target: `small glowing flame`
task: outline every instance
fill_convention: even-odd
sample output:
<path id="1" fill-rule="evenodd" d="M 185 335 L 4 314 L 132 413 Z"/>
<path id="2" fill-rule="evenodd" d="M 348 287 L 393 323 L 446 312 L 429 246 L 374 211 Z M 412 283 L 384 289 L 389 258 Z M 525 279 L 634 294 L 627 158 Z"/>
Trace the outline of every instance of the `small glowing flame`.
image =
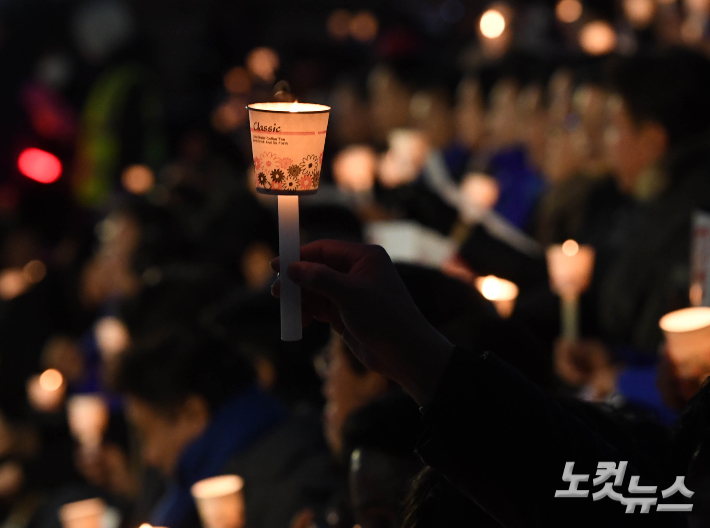
<path id="1" fill-rule="evenodd" d="M 41 388 L 46 391 L 51 392 L 58 390 L 62 386 L 63 382 L 63 376 L 58 370 L 54 369 L 49 369 L 44 371 L 39 378 L 39 383 Z"/>
<path id="2" fill-rule="evenodd" d="M 294 101 L 289 111 L 290 112 L 297 112 L 298 110 L 298 102 L 296 101 Z"/>
<path id="3" fill-rule="evenodd" d="M 489 9 L 481 16 L 479 25 L 482 35 L 487 38 L 492 39 L 499 37 L 504 32 L 506 25 L 505 19 L 502 13 L 495 9 Z"/>
<path id="4" fill-rule="evenodd" d="M 512 282 L 490 275 L 491 276 L 481 277 L 476 281 L 476 285 L 485 299 L 492 301 L 511 301 L 517 298 L 518 292 L 518 287 Z"/>
<path id="5" fill-rule="evenodd" d="M 561 247 L 563 254 L 569 257 L 575 256 L 579 251 L 579 244 L 575 241 L 570 239 L 564 242 Z"/>

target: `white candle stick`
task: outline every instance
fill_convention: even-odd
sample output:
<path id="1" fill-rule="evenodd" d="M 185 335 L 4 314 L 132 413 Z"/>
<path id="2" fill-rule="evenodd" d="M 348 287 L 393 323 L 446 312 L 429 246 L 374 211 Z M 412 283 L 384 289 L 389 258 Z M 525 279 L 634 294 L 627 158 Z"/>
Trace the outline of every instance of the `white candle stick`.
<path id="1" fill-rule="evenodd" d="M 564 338 L 568 340 L 575 340 L 579 338 L 579 297 L 577 296 L 561 297 L 561 333 Z"/>
<path id="2" fill-rule="evenodd" d="M 299 204 L 298 195 L 278 195 L 278 202 L 279 244 L 281 289 L 280 294 L 281 335 L 282 341 L 297 341 L 302 339 L 301 294 L 301 289 L 287 275 L 288 266 L 292 263 L 300 260 Z"/>
<path id="3" fill-rule="evenodd" d="M 281 340 L 286 341 L 299 341 L 302 337 L 301 290 L 287 277 L 287 269 L 290 263 L 300 261 L 299 220 L 299 195 L 310 195 L 317 191 L 320 181 L 326 132 L 330 108 L 324 105 L 295 103 L 257 103 L 248 105 L 256 181 L 256 191 L 263 194 L 278 195 L 279 245 L 281 288 L 280 312 L 281 316 Z"/>
<path id="4" fill-rule="evenodd" d="M 574 340 L 579 338 L 580 331 L 579 300 L 580 296 L 589 286 L 592 276 L 595 256 L 594 249 L 588 246 L 581 246 L 573 240 L 568 240 L 563 244 L 549 247 L 546 253 L 551 289 L 560 296 L 561 318 L 561 333 L 564 338 Z"/>

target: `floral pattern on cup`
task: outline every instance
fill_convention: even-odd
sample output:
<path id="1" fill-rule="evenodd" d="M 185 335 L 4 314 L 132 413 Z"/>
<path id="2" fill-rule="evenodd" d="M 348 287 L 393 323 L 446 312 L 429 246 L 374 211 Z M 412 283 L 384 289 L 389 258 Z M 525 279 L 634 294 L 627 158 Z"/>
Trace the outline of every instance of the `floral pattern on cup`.
<path id="1" fill-rule="evenodd" d="M 318 187 L 320 174 L 322 155 L 309 154 L 299 161 L 286 157 L 280 158 L 272 152 L 265 152 L 253 159 L 256 172 L 256 184 L 257 190 L 273 192 L 285 191 L 290 192 L 314 192 Z"/>

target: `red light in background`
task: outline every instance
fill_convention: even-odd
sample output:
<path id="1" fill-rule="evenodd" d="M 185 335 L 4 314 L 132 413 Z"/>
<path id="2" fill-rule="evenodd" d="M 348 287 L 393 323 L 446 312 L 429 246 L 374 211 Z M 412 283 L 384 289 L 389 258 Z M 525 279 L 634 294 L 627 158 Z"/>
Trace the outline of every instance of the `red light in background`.
<path id="1" fill-rule="evenodd" d="M 23 151 L 18 158 L 17 166 L 19 170 L 24 176 L 41 183 L 47 184 L 52 183 L 58 179 L 62 172 L 62 165 L 59 159 L 51 153 L 35 148 L 28 148 Z"/>

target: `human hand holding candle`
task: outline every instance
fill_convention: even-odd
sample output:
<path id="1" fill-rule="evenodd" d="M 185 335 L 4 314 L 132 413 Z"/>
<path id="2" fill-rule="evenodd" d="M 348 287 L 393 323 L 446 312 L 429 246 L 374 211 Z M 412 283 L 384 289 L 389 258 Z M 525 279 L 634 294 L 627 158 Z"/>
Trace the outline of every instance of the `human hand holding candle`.
<path id="1" fill-rule="evenodd" d="M 394 188 L 410 183 L 415 180 L 424 165 L 429 149 L 426 137 L 421 131 L 409 129 L 395 129 L 388 135 L 389 150 L 385 153 L 380 162 L 378 175 L 380 183 L 387 188 Z"/>
<path id="2" fill-rule="evenodd" d="M 191 493 L 196 502 L 198 511 L 204 528 L 242 528 L 246 521 L 243 488 L 244 483 L 241 477 L 234 475 L 225 475 L 202 480 L 194 484 L 191 489 Z"/>
<path id="3" fill-rule="evenodd" d="M 472 173 L 466 175 L 460 186 L 460 193 L 459 214 L 461 221 L 468 225 L 473 224 L 480 220 L 485 213 L 494 207 L 498 200 L 500 192 L 499 186 L 494 177 L 481 173 Z"/>
<path id="4" fill-rule="evenodd" d="M 256 103 L 248 106 L 256 180 L 256 189 L 258 193 L 278 195 L 279 239 L 279 256 L 286 265 L 300 260 L 300 246 L 298 196 L 314 194 L 319 187 L 324 146 L 330 108 L 324 105 L 297 103 Z M 281 338 L 285 341 L 296 341 L 302 338 L 300 288 L 285 276 L 282 282 L 281 309 Z"/>
<path id="5" fill-rule="evenodd" d="M 567 339 L 573 340 L 579 337 L 579 315 L 578 311 L 579 297 L 588 287 L 591 281 L 595 255 L 594 249 L 590 246 L 580 245 L 573 240 L 568 240 L 563 244 L 549 247 L 546 254 L 551 289 L 560 296 L 562 313 L 562 335 Z"/>

